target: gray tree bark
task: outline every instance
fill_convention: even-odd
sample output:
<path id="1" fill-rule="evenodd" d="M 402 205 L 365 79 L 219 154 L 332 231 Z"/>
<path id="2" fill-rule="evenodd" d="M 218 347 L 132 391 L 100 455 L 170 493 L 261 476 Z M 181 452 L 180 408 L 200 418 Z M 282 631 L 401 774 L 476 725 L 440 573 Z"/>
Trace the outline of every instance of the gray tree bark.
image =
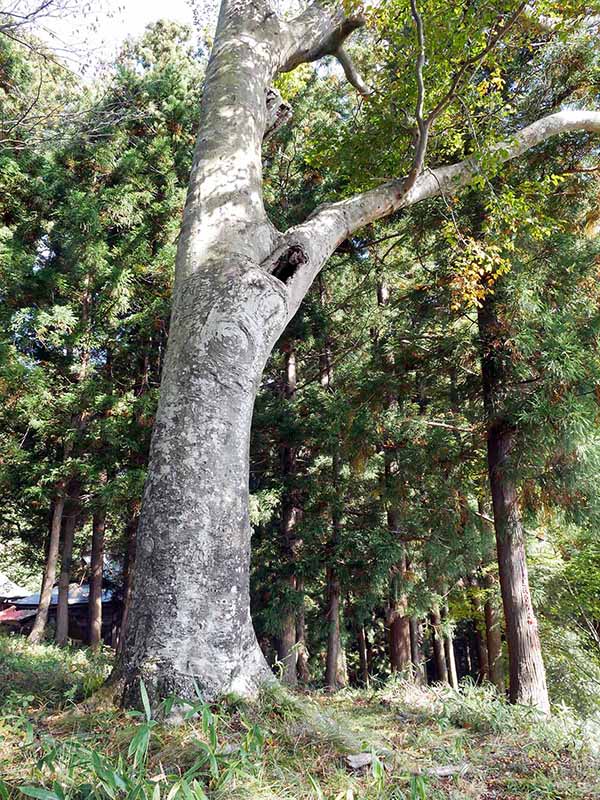
<path id="1" fill-rule="evenodd" d="M 328 54 L 337 55 L 350 81 L 360 91 L 366 91 L 341 46 L 346 37 L 363 22 L 359 16 L 345 16 L 342 9 L 312 3 L 297 19 L 287 22 L 278 18 L 266 0 L 222 0 L 215 40 L 206 75 L 199 132 L 178 247 L 169 345 L 163 372 L 140 523 L 135 582 L 125 638 L 118 669 L 123 681 L 123 703 L 140 704 L 139 683 L 143 678 L 153 703 L 172 692 L 188 699 L 199 691 L 207 699 L 228 691 L 251 696 L 271 675 L 256 640 L 249 613 L 248 447 L 253 404 L 263 368 L 273 346 L 329 256 L 342 241 L 363 225 L 419 200 L 464 186 L 480 170 L 477 159 L 411 176 L 338 203 L 323 206 L 300 225 L 280 234 L 268 219 L 263 206 L 261 148 L 263 137 L 288 114 L 269 87 L 276 74 Z M 562 130 L 600 130 L 600 113 L 562 112 L 525 129 L 499 151 L 504 160 Z"/>

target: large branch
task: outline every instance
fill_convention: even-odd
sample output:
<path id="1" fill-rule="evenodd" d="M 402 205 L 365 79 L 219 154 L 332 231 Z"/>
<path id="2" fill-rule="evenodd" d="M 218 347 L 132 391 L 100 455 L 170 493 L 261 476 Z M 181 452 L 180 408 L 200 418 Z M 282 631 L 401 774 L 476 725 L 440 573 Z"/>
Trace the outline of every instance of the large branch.
<path id="1" fill-rule="evenodd" d="M 499 142 L 482 154 L 457 163 L 424 172 L 407 191 L 405 178 L 392 181 L 348 199 L 321 206 L 303 223 L 287 231 L 278 249 L 262 266 L 277 275 L 285 273 L 290 295 L 290 310 L 295 311 L 322 266 L 340 244 L 362 227 L 427 198 L 453 193 L 470 182 L 482 169 L 482 164 L 491 158 L 496 165 L 518 157 L 528 150 L 556 135 L 568 132 L 587 132 L 600 133 L 600 111 L 570 110 L 555 113 L 538 120 L 515 134 L 511 140 Z"/>
<path id="2" fill-rule="evenodd" d="M 365 17 L 359 13 L 347 15 L 342 8 L 332 9 L 326 8 L 313 1 L 300 16 L 284 25 L 283 29 L 280 65 L 278 71 L 287 73 L 303 63 L 313 62 L 327 55 L 332 55 L 338 59 L 349 82 L 363 95 L 368 95 L 370 91 L 342 46 L 351 33 L 365 24 Z"/>

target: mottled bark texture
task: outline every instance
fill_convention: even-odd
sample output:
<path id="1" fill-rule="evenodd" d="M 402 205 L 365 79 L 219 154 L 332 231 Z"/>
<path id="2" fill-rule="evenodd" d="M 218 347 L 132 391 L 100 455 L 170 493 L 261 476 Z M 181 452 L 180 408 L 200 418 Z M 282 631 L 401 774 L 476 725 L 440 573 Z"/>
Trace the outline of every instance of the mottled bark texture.
<path id="1" fill-rule="evenodd" d="M 505 618 L 509 660 L 510 684 L 510 698 L 512 702 L 531 705 L 548 714 L 550 710 L 546 679 L 537 622 L 530 595 L 524 532 L 521 519 L 517 489 L 510 458 L 514 455 L 517 432 L 504 410 L 508 379 L 506 365 L 511 361 L 505 343 L 506 338 L 503 327 L 496 314 L 494 297 L 490 296 L 484 302 L 478 313 L 481 353 L 483 392 L 487 418 L 488 469 L 492 500 L 501 592 Z"/>
<path id="2" fill-rule="evenodd" d="M 178 248 L 170 336 L 164 368 L 140 523 L 135 585 L 119 669 L 124 684 L 123 703 L 139 703 L 139 680 L 143 679 L 154 704 L 163 695 L 196 696 L 196 685 L 206 699 L 227 691 L 250 695 L 271 675 L 256 640 L 249 614 L 248 446 L 253 404 L 263 367 L 273 346 L 329 256 L 342 241 L 360 227 L 415 201 L 463 186 L 480 168 L 476 159 L 423 173 L 404 191 L 405 180 L 395 181 L 349 200 L 321 207 L 300 225 L 280 234 L 267 218 L 263 205 L 261 147 L 264 136 L 275 117 L 270 86 L 276 74 L 328 54 L 336 55 L 353 85 L 365 91 L 341 46 L 348 35 L 363 22 L 359 16 L 346 17 L 341 6 L 311 4 L 295 21 L 281 21 L 266 0 L 222 0 L 215 40 L 206 75 L 199 132 Z M 562 112 L 526 129 L 505 146 L 500 158 L 509 158 L 561 130 L 600 129 L 600 114 Z"/>

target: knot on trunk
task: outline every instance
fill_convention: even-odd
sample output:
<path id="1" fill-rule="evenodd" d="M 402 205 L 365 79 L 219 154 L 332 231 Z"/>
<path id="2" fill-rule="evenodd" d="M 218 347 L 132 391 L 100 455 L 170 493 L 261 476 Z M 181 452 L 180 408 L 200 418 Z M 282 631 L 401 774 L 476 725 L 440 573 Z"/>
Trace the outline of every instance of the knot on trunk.
<path id="1" fill-rule="evenodd" d="M 297 244 L 285 249 L 276 262 L 275 266 L 272 271 L 272 275 L 286 285 L 291 280 L 299 267 L 307 263 L 308 259 L 307 253 L 302 246 Z"/>

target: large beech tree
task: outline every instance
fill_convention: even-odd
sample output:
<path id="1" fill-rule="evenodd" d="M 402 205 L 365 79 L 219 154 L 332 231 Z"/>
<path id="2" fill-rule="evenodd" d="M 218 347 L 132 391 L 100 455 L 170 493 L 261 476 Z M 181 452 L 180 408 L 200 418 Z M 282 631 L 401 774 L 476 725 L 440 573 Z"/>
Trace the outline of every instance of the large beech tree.
<path id="1" fill-rule="evenodd" d="M 123 703 L 137 703 L 142 678 L 154 702 L 171 693 L 191 699 L 199 689 L 207 699 L 228 691 L 251 696 L 262 683 L 272 679 L 253 630 L 249 606 L 250 526 L 248 516 L 248 448 L 253 405 L 263 369 L 273 346 L 297 310 L 315 277 L 338 246 L 367 224 L 425 199 L 454 193 L 478 175 L 556 135 L 570 131 L 600 132 L 600 111 L 561 110 L 541 118 L 475 156 L 433 169 L 425 168 L 428 141 L 433 128 L 475 66 L 501 41 L 522 13 L 536 13 L 524 3 L 503 7 L 478 40 L 480 49 L 458 61 L 447 91 L 428 106 L 425 81 L 427 16 L 413 0 L 406 11 L 413 23 L 417 45 L 415 67 L 416 102 L 412 124 L 414 157 L 408 175 L 316 209 L 306 220 L 284 232 L 275 229 L 263 206 L 261 149 L 264 137 L 288 118 L 290 110 L 271 86 L 277 75 L 329 55 L 336 56 L 351 84 L 365 96 L 369 90 L 344 49 L 345 39 L 365 22 L 360 9 L 348 11 L 348 3 L 311 4 L 295 20 L 281 19 L 267 0 L 222 0 L 214 44 L 206 75 L 199 131 L 178 247 L 171 326 L 138 536 L 135 588 L 120 667 L 124 683 Z"/>

